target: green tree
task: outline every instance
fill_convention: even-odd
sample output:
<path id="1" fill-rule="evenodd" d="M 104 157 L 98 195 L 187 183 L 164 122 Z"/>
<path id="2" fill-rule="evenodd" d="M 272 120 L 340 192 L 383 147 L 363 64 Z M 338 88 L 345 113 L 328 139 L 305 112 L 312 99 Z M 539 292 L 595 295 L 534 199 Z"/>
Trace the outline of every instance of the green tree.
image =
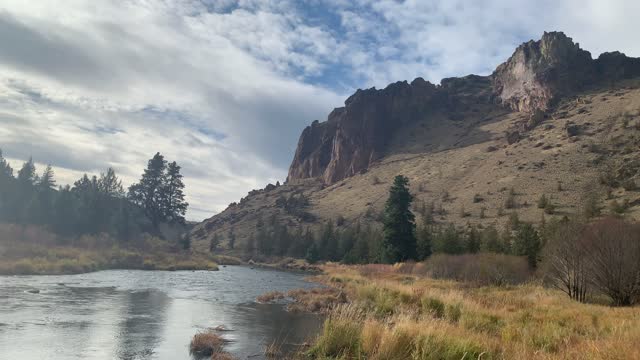
<path id="1" fill-rule="evenodd" d="M 424 223 L 419 229 L 417 235 L 417 259 L 422 260 L 426 259 L 432 255 L 433 249 L 433 227 Z"/>
<path id="2" fill-rule="evenodd" d="M 464 245 L 461 238 L 460 233 L 453 224 L 449 224 L 445 230 L 438 233 L 436 244 L 438 244 L 437 249 L 440 253 L 441 252 L 448 254 L 459 254 L 463 253 L 464 249 Z"/>
<path id="3" fill-rule="evenodd" d="M 220 244 L 220 235 L 219 237 L 218 233 L 214 233 L 213 237 L 210 239 L 209 250 L 211 253 L 215 253 L 216 252 L 218 247 Z"/>
<path id="4" fill-rule="evenodd" d="M 409 191 L 409 179 L 401 175 L 395 177 L 394 182 L 389 191 L 389 197 L 386 202 L 383 214 L 383 225 L 384 243 L 382 261 L 392 263 L 416 258 L 417 252 L 416 238 L 415 233 L 416 227 L 414 214 L 410 211 L 413 198 Z"/>
<path id="5" fill-rule="evenodd" d="M 477 230 L 475 226 L 470 226 L 466 234 L 465 241 L 465 248 L 466 252 L 471 253 L 476 253 L 480 251 L 481 243 L 480 235 Z"/>
<path id="6" fill-rule="evenodd" d="M 316 263 L 319 259 L 320 258 L 317 246 L 315 242 L 310 245 L 310 246 L 307 250 L 306 254 L 305 259 L 308 263 L 312 264 Z"/>
<path id="7" fill-rule="evenodd" d="M 108 168 L 106 173 L 101 173 L 97 184 L 99 192 L 106 195 L 110 197 L 117 198 L 123 197 L 125 193 L 122 184 L 121 180 L 117 177 L 115 172 L 112 168 Z"/>
<path id="8" fill-rule="evenodd" d="M 147 167 L 144 172 L 139 183 L 131 185 L 129 189 L 129 197 L 131 201 L 139 206 L 144 210 L 145 214 L 151 221 L 155 228 L 165 219 L 165 215 L 163 203 L 167 199 L 163 195 L 162 189 L 164 181 L 166 166 L 166 161 L 160 153 L 156 153 L 153 158 L 148 161 Z"/>
<path id="9" fill-rule="evenodd" d="M 501 253 L 505 251 L 500 240 L 499 234 L 495 226 L 491 225 L 481 231 L 481 250 L 487 252 Z"/>
<path id="10" fill-rule="evenodd" d="M 233 228 L 231 228 L 228 233 L 228 245 L 229 249 L 233 250 L 235 247 L 236 236 L 234 232 Z"/>
<path id="11" fill-rule="evenodd" d="M 160 197 L 163 202 L 163 213 L 164 220 L 170 223 L 185 224 L 185 215 L 189 204 L 185 201 L 183 177 L 180 173 L 181 168 L 175 161 L 168 164 L 164 181 L 160 190 Z"/>
<path id="12" fill-rule="evenodd" d="M 531 224 L 522 223 L 518 228 L 514 241 L 514 251 L 516 255 L 522 256 L 526 256 L 530 267 L 532 268 L 536 268 L 541 248 L 541 244 L 539 234 Z"/>

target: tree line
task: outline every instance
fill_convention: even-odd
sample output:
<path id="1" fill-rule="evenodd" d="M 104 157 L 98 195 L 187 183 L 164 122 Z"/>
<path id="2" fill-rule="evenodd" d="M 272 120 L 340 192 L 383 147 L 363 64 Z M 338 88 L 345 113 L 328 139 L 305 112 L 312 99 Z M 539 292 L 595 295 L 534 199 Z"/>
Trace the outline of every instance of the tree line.
<path id="1" fill-rule="evenodd" d="M 88 234 L 107 233 L 118 240 L 127 241 L 144 232 L 159 234 L 159 225 L 185 226 L 185 215 L 188 205 L 184 198 L 184 185 L 179 165 L 175 162 L 168 163 L 160 153 L 156 153 L 149 161 L 140 181 L 130 186 L 126 191 L 114 170 L 110 168 L 98 176 L 85 174 L 72 185 L 57 185 L 52 167 L 48 165 L 39 175 L 32 158 L 25 162 L 16 173 L 3 156 L 0 149 L 0 222 L 44 226 L 64 238 Z"/>

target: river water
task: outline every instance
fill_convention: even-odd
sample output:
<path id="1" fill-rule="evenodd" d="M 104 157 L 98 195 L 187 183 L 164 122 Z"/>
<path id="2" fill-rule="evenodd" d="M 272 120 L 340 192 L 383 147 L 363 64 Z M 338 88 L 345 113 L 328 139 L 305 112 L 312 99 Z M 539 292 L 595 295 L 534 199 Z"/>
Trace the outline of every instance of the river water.
<path id="1" fill-rule="evenodd" d="M 303 280 L 303 275 L 278 271 L 237 266 L 226 266 L 216 272 L 200 271 L 178 271 L 174 272 L 117 270 L 75 275 L 51 276 L 0 276 L 0 360 L 61 359 L 155 359 L 170 360 L 191 359 L 188 348 L 191 337 L 198 331 L 222 325 L 231 330 L 221 334 L 231 342 L 226 349 L 241 359 L 260 359 L 265 345 L 275 342 L 289 348 L 312 338 L 321 326 L 321 319 L 313 315 L 288 313 L 279 304 L 257 304 L 254 298 L 268 291 L 285 291 L 296 288 L 307 288 L 315 286 Z"/>

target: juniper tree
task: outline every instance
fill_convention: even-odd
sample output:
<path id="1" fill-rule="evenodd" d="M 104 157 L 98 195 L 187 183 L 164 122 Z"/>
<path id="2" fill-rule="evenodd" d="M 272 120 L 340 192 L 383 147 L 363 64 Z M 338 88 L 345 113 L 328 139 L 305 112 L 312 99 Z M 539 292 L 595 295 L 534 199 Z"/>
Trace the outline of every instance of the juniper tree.
<path id="1" fill-rule="evenodd" d="M 413 198 L 409 191 L 409 182 L 408 178 L 398 174 L 395 178 L 389 192 L 389 197 L 386 202 L 383 214 L 383 227 L 384 241 L 382 261 L 392 263 L 416 258 L 415 215 L 410 211 Z"/>

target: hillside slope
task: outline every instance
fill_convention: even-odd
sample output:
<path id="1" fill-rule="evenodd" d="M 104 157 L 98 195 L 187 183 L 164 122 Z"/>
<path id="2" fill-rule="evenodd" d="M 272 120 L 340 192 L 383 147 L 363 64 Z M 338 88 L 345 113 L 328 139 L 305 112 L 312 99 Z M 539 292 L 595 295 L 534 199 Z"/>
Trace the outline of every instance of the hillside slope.
<path id="1" fill-rule="evenodd" d="M 243 244 L 255 233 L 257 223 L 266 221 L 288 227 L 293 232 L 305 227 L 317 231 L 330 219 L 344 229 L 355 223 L 377 225 L 393 177 L 401 173 L 410 179 L 417 213 L 424 207 L 433 208 L 436 222 L 444 223 L 503 224 L 511 212 L 517 212 L 521 219 L 533 222 L 580 213 L 588 201 L 595 200 L 605 213 L 613 202 L 627 203 L 627 216 L 640 217 L 640 194 L 634 185 L 640 173 L 640 61 L 617 53 L 606 53 L 595 59 L 562 33 L 545 33 L 541 40 L 525 43 L 491 75 L 444 79 L 436 86 L 419 78 L 410 83 L 399 81 L 382 90 L 359 90 L 345 101 L 345 107 L 333 110 L 326 122 L 315 122 L 303 131 L 285 184 L 254 191 L 219 214 L 197 225 L 192 232 L 196 246 L 205 247 L 215 233 L 225 239 L 232 228 L 239 244 Z M 536 205 L 543 193 L 555 207 L 546 213 Z M 300 193 L 309 201 L 285 201 L 301 199 Z"/>

